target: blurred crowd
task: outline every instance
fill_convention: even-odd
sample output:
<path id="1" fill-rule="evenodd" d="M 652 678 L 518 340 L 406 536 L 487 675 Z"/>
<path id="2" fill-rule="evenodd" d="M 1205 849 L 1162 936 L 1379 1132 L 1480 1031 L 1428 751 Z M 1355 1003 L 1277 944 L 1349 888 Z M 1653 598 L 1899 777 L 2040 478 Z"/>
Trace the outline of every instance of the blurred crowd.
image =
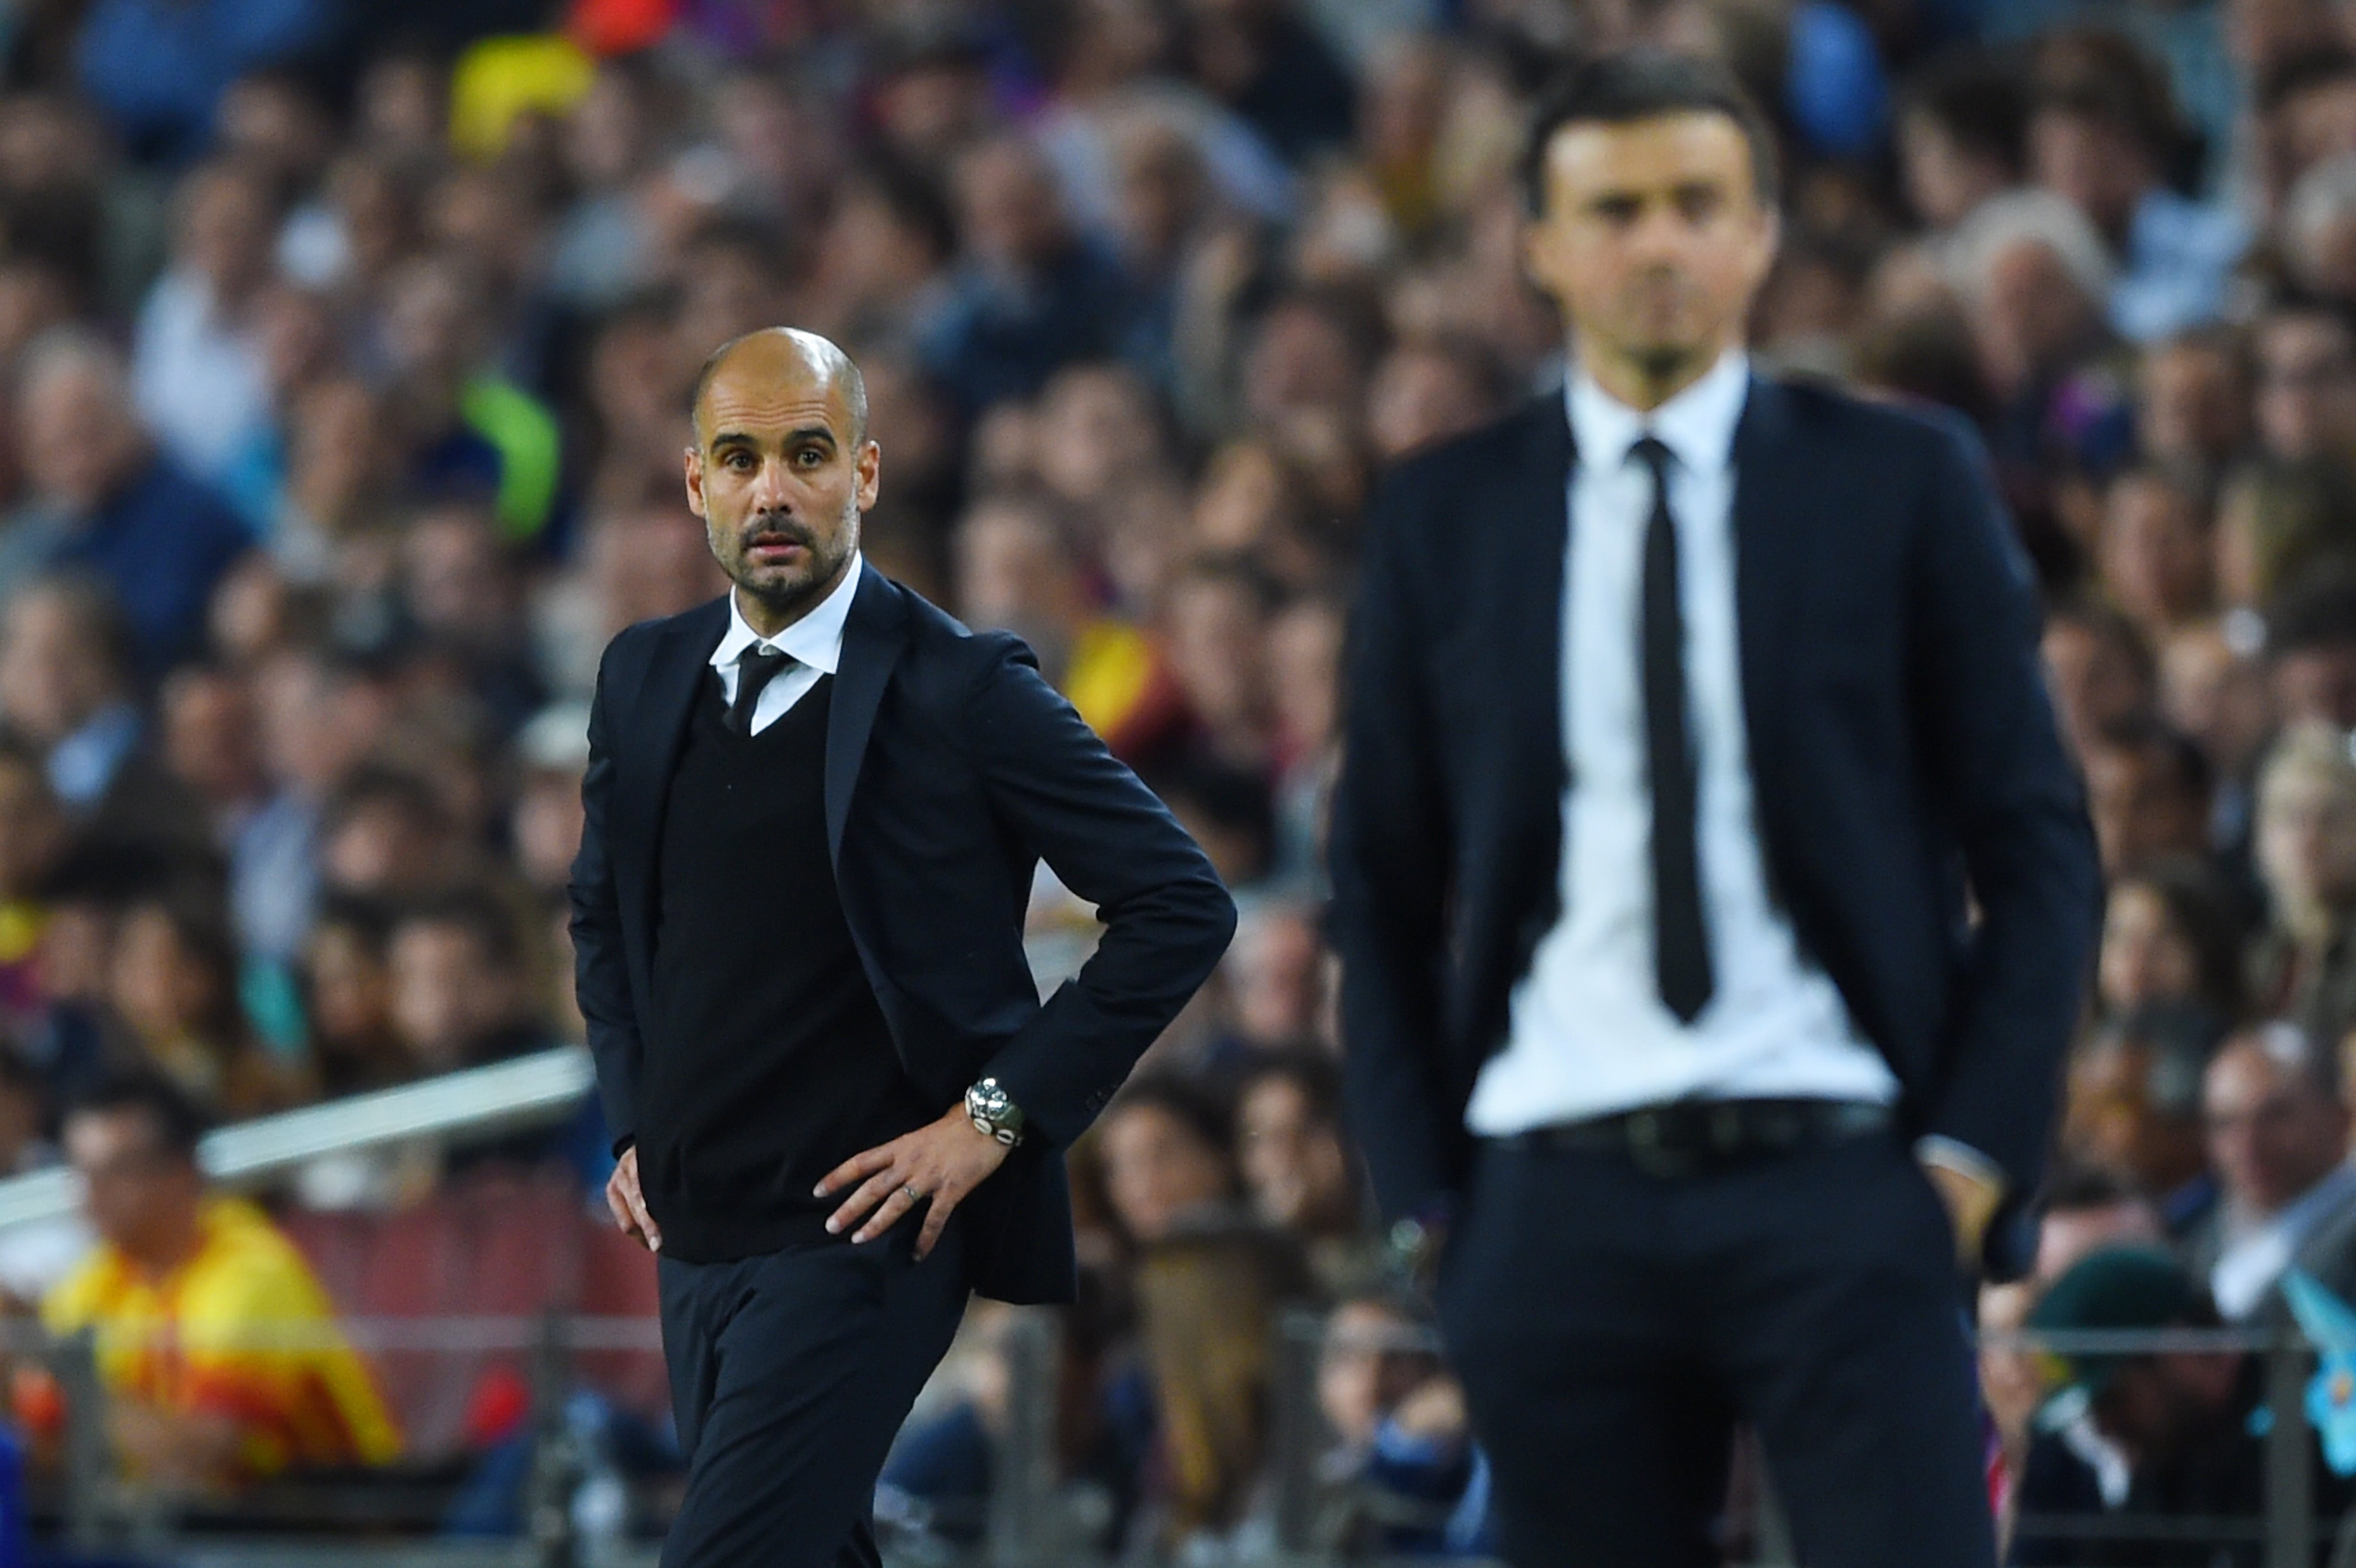
<path id="1" fill-rule="evenodd" d="M 1560 327 L 1521 275 L 1515 170 L 1528 102 L 1569 59 L 1642 40 L 1720 55 L 1771 111 L 1788 162 L 1783 250 L 1752 336 L 1761 365 L 1959 409 L 1980 428 L 2048 601 L 2045 656 L 2111 877 L 2099 977 L 2078 1045 L 2035 1279 L 1988 1293 L 1987 1323 L 2091 1328 L 2267 1321 L 2292 1265 L 2356 1295 L 2356 11 L 2331 0 L 36 0 L 0 17 L 0 1168 L 57 1161 L 70 1112 L 145 1107 L 159 1159 L 186 1143 L 155 1085 L 215 1123 L 394 1084 L 578 1039 L 563 921 L 591 680 L 607 638 L 724 588 L 680 490 L 688 383 L 716 344 L 781 321 L 835 337 L 863 368 L 884 469 L 866 556 L 977 626 L 1006 627 L 1205 845 L 1245 910 L 1227 963 L 1077 1150 L 1085 1293 L 1062 1327 L 1058 1454 L 1101 1498 L 1100 1537 L 1216 1556 L 1269 1529 L 1273 1326 L 1289 1303 L 1330 1309 L 1316 1381 L 1343 1541 L 1381 1550 L 1476 1550 L 1486 1541 L 1483 1469 L 1418 1296 L 1387 1275 L 1340 1112 L 1319 852 L 1356 526 L 1384 465 L 1559 382 Z M 2232 1355 L 2041 1360 L 1991 1352 L 1992 1477 L 2026 1512 L 2230 1509 L 2254 1467 L 2254 1370 Z M 981 1308 L 885 1478 L 905 1517 L 971 1538 L 1008 1408 L 1005 1314 Z M 31 1302 L 159 1244 L 96 1203 L 97 1232 L 0 1237 L 0 1286 Z M 289 1211 L 392 1211 L 468 1174 L 407 1157 L 322 1166 L 274 1201 Z M 1042 873 L 1030 923 L 1043 987 L 1085 956 L 1091 915 Z M 558 1163 L 593 1192 L 609 1157 L 589 1106 L 581 1123 L 496 1152 Z M 2022 1562 L 2115 1560 L 2023 1539 Z"/>

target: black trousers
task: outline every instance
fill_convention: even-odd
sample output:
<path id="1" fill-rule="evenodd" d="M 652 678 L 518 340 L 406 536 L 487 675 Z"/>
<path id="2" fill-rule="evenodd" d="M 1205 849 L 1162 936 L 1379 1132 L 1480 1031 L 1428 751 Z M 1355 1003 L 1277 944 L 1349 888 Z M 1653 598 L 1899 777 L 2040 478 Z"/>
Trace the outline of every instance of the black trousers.
<path id="1" fill-rule="evenodd" d="M 1936 1193 L 1895 1134 L 1879 1133 L 1707 1174 L 1648 1176 L 1622 1158 L 1486 1143 L 1441 1266 L 1439 1296 L 1444 1331 L 1494 1474 L 1502 1553 L 1520 1568 L 1714 1568 L 1734 1424 L 1753 1424 L 1805 1568 L 1990 1568 L 1997 1555 L 1984 1484 L 1974 1367 L 1964 1328 L 1950 1226 Z"/>
<path id="2" fill-rule="evenodd" d="M 959 1225 L 951 1223 L 928 1258 L 912 1258 L 920 1214 L 905 1218 L 882 1238 L 857 1245 L 831 1239 L 735 1262 L 701 1264 L 662 1256 L 659 1262 L 662 1331 L 680 1442 L 689 1462 L 688 1488 L 660 1558 L 663 1568 L 873 1568 L 880 1563 L 871 1517 L 875 1483 L 899 1426 L 954 1337 L 967 1298 Z"/>

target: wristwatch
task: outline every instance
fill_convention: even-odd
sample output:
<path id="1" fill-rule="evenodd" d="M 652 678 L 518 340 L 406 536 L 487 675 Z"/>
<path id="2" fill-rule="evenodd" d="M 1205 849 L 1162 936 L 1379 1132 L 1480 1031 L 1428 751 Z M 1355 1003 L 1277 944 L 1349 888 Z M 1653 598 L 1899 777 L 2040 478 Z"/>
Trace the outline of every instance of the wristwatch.
<path id="1" fill-rule="evenodd" d="M 1023 1115 L 1012 1100 L 1006 1090 L 993 1078 L 984 1078 L 966 1091 L 965 1110 L 975 1129 L 1011 1147 L 1021 1141 L 1024 1124 Z"/>

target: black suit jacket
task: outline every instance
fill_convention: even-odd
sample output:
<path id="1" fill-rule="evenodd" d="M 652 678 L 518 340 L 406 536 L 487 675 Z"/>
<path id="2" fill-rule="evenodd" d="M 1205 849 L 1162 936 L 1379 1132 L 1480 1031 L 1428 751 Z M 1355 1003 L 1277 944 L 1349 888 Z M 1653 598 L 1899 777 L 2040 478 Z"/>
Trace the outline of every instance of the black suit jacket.
<path id="1" fill-rule="evenodd" d="M 2100 873 L 2080 786 L 2060 742 L 2038 662 L 2034 587 L 1972 439 L 1952 424 L 1819 389 L 1754 379 L 1734 440 L 1738 627 L 1749 751 L 1769 885 L 1901 1082 L 1909 1129 L 1951 1136 L 1993 1157 L 2024 1193 L 2036 1182 L 2100 911 Z M 1508 996 L 1559 910 L 1560 797 L 1566 785 L 1559 655 L 1572 439 L 1559 393 L 1394 470 L 1376 498 L 1350 639 L 1345 756 L 1331 845 L 1350 1099 L 1383 1208 L 1397 1216 L 1444 1204 L 1463 1181 L 1472 1144 L 1462 1118 L 1479 1069 L 1505 1040 Z"/>
<path id="2" fill-rule="evenodd" d="M 1029 649 L 1007 634 L 975 635 L 913 592 L 864 566 L 848 618 L 828 723 L 823 793 L 828 838 L 846 921 L 906 1072 L 945 1111 L 980 1076 L 996 1076 L 1025 1115 L 1031 1134 L 959 1210 L 974 1285 L 986 1294 L 1015 1301 L 1068 1300 L 1076 1284 L 1070 1211 L 1061 1152 L 1100 1112 L 1140 1056 L 1210 973 L 1233 933 L 1234 907 L 1205 857 L 1162 805 L 1041 677 Z M 725 598 L 677 616 L 628 628 L 605 651 L 592 711 L 584 832 L 571 886 L 578 993 L 616 1147 L 635 1136 L 639 1062 L 664 1037 L 648 1008 L 659 885 L 656 862 L 668 787 L 729 609 Z M 1023 924 L 1033 869 L 1043 857 L 1069 889 L 1097 905 L 1108 929 L 1082 972 L 1042 1005 L 1023 953 Z"/>

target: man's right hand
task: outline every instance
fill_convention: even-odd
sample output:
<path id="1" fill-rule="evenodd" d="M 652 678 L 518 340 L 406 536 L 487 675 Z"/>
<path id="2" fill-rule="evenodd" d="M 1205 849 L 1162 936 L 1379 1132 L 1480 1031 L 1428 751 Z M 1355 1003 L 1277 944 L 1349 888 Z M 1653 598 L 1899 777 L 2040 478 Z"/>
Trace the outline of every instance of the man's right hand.
<path id="1" fill-rule="evenodd" d="M 651 1252 L 659 1252 L 661 1243 L 659 1233 L 647 1209 L 639 1183 L 637 1152 L 635 1144 L 622 1153 L 605 1189 L 609 1207 L 620 1231 L 639 1240 Z"/>

